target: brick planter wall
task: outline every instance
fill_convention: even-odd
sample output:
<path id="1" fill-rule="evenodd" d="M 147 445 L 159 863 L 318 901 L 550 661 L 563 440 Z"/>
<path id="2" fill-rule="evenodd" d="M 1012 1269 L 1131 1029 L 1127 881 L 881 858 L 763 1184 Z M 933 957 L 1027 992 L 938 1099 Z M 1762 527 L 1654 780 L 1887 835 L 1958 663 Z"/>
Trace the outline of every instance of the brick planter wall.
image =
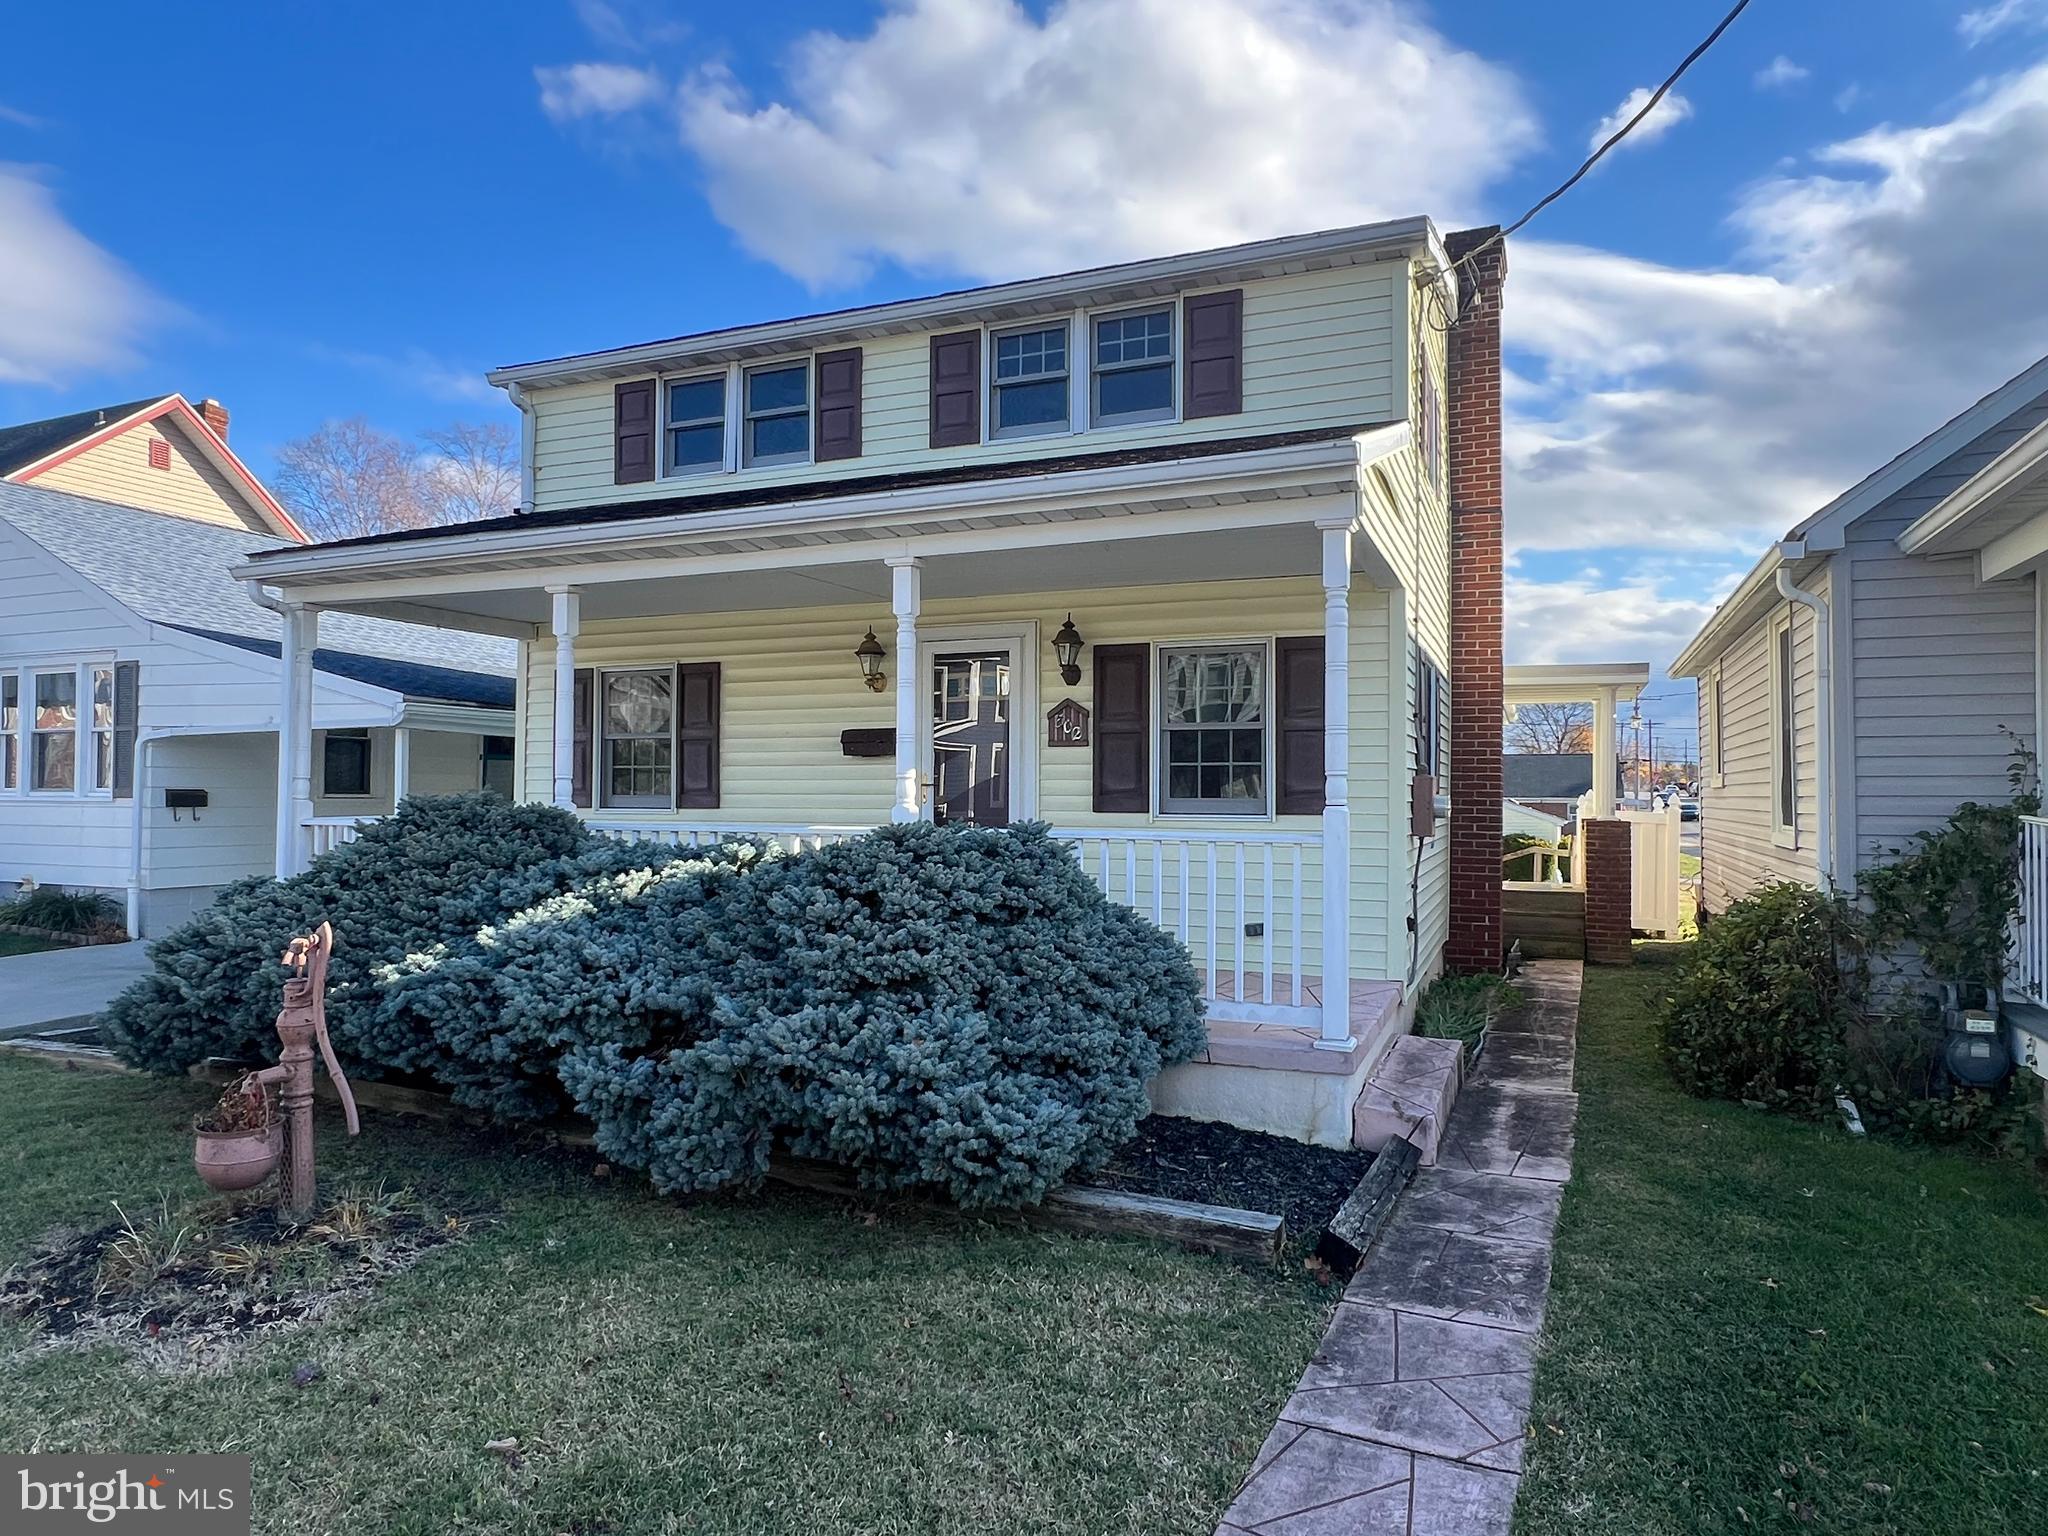
<path id="1" fill-rule="evenodd" d="M 1449 931 L 1444 962 L 1455 970 L 1498 969 L 1504 950 L 1501 887 L 1503 744 L 1501 344 L 1502 287 L 1506 269 L 1504 245 L 1494 244 L 1459 271 L 1463 312 L 1448 336 L 1447 436 L 1451 514 L 1451 645 L 1449 777 L 1451 858 Z M 1452 232 L 1444 242 L 1454 262 L 1485 244 L 1497 227 Z"/>
<path id="2" fill-rule="evenodd" d="M 1632 964 L 1632 829 L 1629 823 L 1616 819 L 1600 819 L 1584 822 L 1580 829 L 1586 859 L 1584 924 L 1586 959 L 1590 964 Z"/>

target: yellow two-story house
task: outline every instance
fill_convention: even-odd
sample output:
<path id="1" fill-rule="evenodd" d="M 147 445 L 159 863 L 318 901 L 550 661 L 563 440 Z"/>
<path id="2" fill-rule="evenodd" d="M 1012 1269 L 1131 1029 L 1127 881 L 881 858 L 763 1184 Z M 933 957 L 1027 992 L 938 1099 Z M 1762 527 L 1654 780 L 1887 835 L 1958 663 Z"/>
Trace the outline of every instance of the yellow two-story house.
<path id="1" fill-rule="evenodd" d="M 242 566 L 286 605 L 292 645 L 313 646 L 320 611 L 359 612 L 510 636 L 521 642 L 517 784 L 617 835 L 686 845 L 737 832 L 809 844 L 895 821 L 1048 822 L 1113 898 L 1136 906 L 1187 942 L 1204 979 L 1212 1037 L 1206 1060 L 1167 1074 L 1160 1107 L 1345 1143 L 1364 1078 L 1406 1025 L 1417 989 L 1441 966 L 1449 924 L 1450 854 L 1443 804 L 1451 714 L 1454 461 L 1499 460 L 1498 303 L 1479 319 L 1472 378 L 1455 378 L 1456 331 L 1478 288 L 1427 219 L 1414 218 L 645 342 L 496 370 L 524 421 L 524 506 L 516 517 L 268 552 Z M 1498 490 L 1491 543 L 1494 773 L 1498 773 Z M 1498 885 L 1497 787 L 1490 856 Z"/>

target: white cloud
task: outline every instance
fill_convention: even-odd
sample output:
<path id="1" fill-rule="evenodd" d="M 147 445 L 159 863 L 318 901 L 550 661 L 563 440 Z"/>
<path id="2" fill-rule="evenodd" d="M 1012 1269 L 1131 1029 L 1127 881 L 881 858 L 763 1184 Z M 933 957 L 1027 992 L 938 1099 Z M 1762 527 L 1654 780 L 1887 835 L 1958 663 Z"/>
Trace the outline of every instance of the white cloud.
<path id="1" fill-rule="evenodd" d="M 541 108 L 552 121 L 563 123 L 594 116 L 616 116 L 650 105 L 666 93 L 661 77 L 651 70 L 616 63 L 586 62 L 564 66 L 535 68 L 534 74 L 539 85 Z"/>
<path id="2" fill-rule="evenodd" d="M 1671 582 L 1648 570 L 1614 580 L 1603 580 L 1596 569 L 1572 577 L 1538 582 L 1509 573 L 1505 581 L 1505 639 L 1510 664 L 1554 664 L 1650 660 L 1661 669 L 1700 627 L 1735 580 L 1733 575 L 1690 580 L 1690 590 L 1673 592 Z"/>
<path id="3" fill-rule="evenodd" d="M 58 384 L 80 374 L 121 370 L 136 364 L 138 337 L 151 322 L 168 318 L 172 309 L 154 296 L 127 267 L 76 229 L 64 216 L 50 190 L 31 167 L 0 162 L 0 383 Z"/>
<path id="4" fill-rule="evenodd" d="M 1640 545 L 1752 552 L 2042 353 L 2048 330 L 2048 290 L 2036 258 L 2048 235 L 2048 65 L 1988 84 L 1949 120 L 1920 127 L 1885 127 L 1821 149 L 1815 174 L 1777 176 L 1753 186 L 1732 214 L 1748 271 L 1689 271 L 1582 248 L 1527 242 L 1510 252 L 1509 343 L 1525 350 L 1508 426 L 1510 541 L 1529 549 Z"/>
<path id="5" fill-rule="evenodd" d="M 45 126 L 45 120 L 37 116 L 0 102 L 0 121 L 31 130 L 38 130 Z"/>
<path id="6" fill-rule="evenodd" d="M 406 389 L 422 397 L 455 404 L 503 406 L 506 396 L 486 381 L 483 368 L 471 368 L 451 363 L 419 347 L 410 347 L 395 355 L 314 345 L 307 348 L 308 355 L 320 361 L 334 363 L 377 376 L 396 388 Z"/>
<path id="7" fill-rule="evenodd" d="M 1646 146 L 1661 138 L 1673 128 L 1693 115 L 1693 108 L 1688 99 L 1675 91 L 1668 92 L 1617 148 Z M 1593 130 L 1588 141 L 1588 149 L 1597 149 L 1640 112 L 1652 96 L 1651 88 L 1638 86 Z"/>
<path id="8" fill-rule="evenodd" d="M 1755 73 L 1752 78 L 1753 87 L 1763 90 L 1776 90 L 1788 88 L 1811 77 L 1810 69 L 1798 64 L 1785 55 L 1779 54 L 1766 66 Z"/>
<path id="9" fill-rule="evenodd" d="M 1396 0 L 1060 0 L 1040 18 L 1012 0 L 895 0 L 863 36 L 813 32 L 798 43 L 778 98 L 757 102 L 717 66 L 700 67 L 678 93 L 678 133 L 702 167 L 713 210 L 753 252 L 814 286 L 850 282 L 885 260 L 913 269 L 995 279 L 1424 211 L 1450 222 L 1474 215 L 1483 189 L 1535 140 L 1519 86 L 1508 73 L 1453 45 Z"/>
<path id="10" fill-rule="evenodd" d="M 2039 0 L 1996 0 L 1990 4 L 1967 11 L 1958 20 L 1958 31 L 1967 46 L 1973 47 L 1990 38 L 2009 30 L 2038 27 L 2048 22 L 2048 7 Z"/>
<path id="11" fill-rule="evenodd" d="M 1845 114 L 1854 108 L 1863 99 L 1864 89 L 1860 83 L 1853 82 L 1837 91 L 1831 101 L 1837 111 Z"/>

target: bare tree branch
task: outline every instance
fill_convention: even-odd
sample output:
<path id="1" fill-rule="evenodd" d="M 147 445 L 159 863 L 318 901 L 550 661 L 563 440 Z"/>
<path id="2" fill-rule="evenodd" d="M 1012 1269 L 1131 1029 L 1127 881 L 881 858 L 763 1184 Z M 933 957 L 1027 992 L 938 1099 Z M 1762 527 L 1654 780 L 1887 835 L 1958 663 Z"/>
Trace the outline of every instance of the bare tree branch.
<path id="1" fill-rule="evenodd" d="M 422 434 L 421 443 L 427 451 L 419 465 L 425 493 L 438 523 L 457 523 L 506 514 L 516 510 L 520 486 L 519 448 L 513 434 L 502 422 L 456 423 L 443 429 Z"/>
<path id="2" fill-rule="evenodd" d="M 1507 751 L 1528 754 L 1566 754 L 1587 753 L 1592 750 L 1594 712 L 1591 703 L 1544 703 L 1517 705 L 1515 719 L 1506 726 L 1505 739 Z"/>
<path id="3" fill-rule="evenodd" d="M 280 448 L 272 487 L 309 533 L 322 540 L 465 522 L 515 511 L 520 483 L 518 448 L 514 435 L 500 423 L 458 423 L 423 435 L 411 444 L 357 417 L 328 423 Z"/>

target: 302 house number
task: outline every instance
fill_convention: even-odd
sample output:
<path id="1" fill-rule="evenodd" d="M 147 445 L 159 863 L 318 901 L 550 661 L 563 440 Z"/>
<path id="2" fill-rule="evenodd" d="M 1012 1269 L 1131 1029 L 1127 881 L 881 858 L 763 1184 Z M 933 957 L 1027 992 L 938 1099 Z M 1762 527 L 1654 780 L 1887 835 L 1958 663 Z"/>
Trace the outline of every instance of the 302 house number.
<path id="1" fill-rule="evenodd" d="M 1087 747 L 1090 743 L 1090 714 L 1086 707 L 1069 698 L 1054 706 L 1047 714 L 1047 746 L 1052 747 Z"/>

